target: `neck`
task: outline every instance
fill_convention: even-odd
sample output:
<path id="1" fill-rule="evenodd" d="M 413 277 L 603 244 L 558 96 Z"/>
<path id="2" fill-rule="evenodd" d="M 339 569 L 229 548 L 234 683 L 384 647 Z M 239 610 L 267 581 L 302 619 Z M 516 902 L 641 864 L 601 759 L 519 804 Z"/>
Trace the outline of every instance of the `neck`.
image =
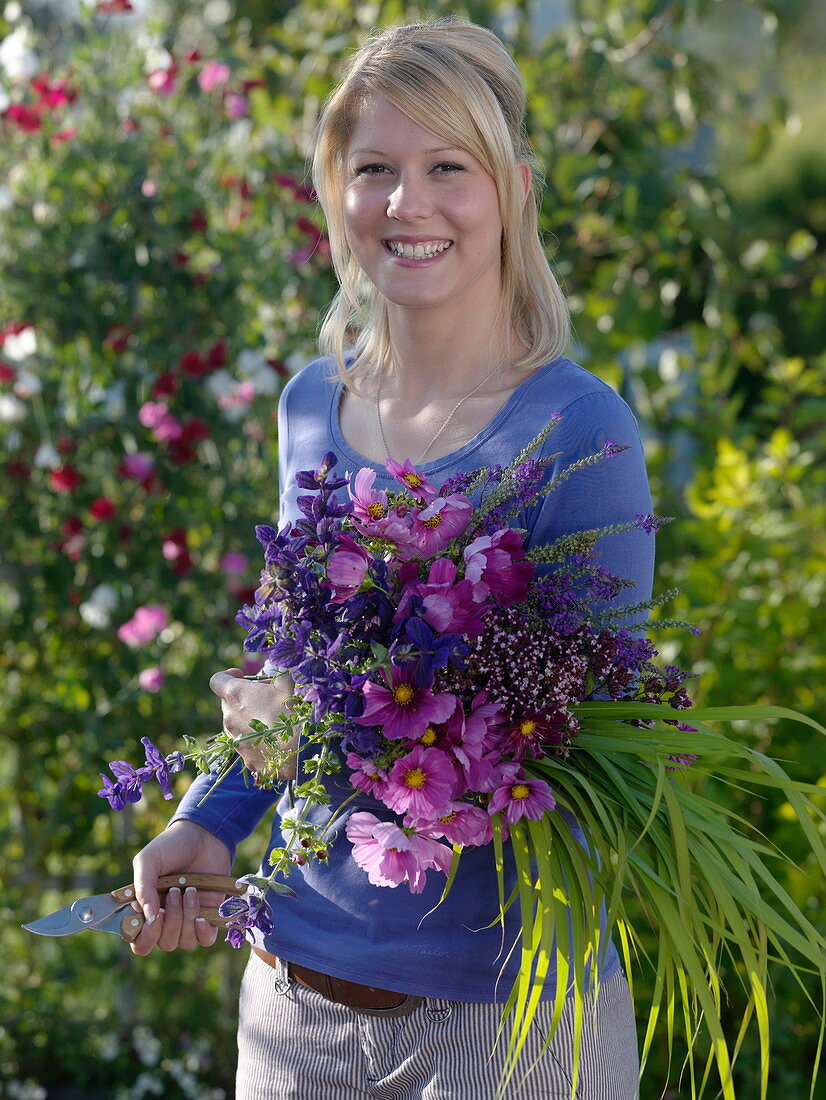
<path id="1" fill-rule="evenodd" d="M 481 323 L 474 324 L 452 312 L 449 316 L 434 317 L 429 310 L 391 310 L 389 316 L 390 339 L 394 368 L 385 383 L 400 396 L 459 396 L 480 379 L 480 370 L 492 367 L 506 357 L 515 344 L 509 329 L 490 318 L 484 318 Z"/>

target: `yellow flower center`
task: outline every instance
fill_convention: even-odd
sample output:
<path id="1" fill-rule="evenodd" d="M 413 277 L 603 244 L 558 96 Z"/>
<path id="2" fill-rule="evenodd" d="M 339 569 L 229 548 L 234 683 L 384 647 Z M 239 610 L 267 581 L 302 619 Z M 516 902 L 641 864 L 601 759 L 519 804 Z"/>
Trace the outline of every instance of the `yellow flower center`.
<path id="1" fill-rule="evenodd" d="M 419 488 L 422 484 L 422 480 L 416 473 L 405 473 L 402 480 L 409 486 L 414 489 Z"/>
<path id="2" fill-rule="evenodd" d="M 447 815 L 438 819 L 439 823 L 452 823 L 456 819 L 457 815 L 457 811 L 452 811 Z"/>
<path id="3" fill-rule="evenodd" d="M 442 517 L 440 513 L 436 513 L 422 524 L 429 529 L 436 529 L 442 525 L 443 521 Z"/>
<path id="4" fill-rule="evenodd" d="M 532 720 L 528 719 L 521 722 L 518 728 L 519 734 L 525 737 L 529 737 L 536 731 L 536 722 Z"/>
<path id="5" fill-rule="evenodd" d="M 367 513 L 370 518 L 375 520 L 383 517 L 385 513 L 385 510 L 381 504 L 376 501 L 367 507 Z"/>
<path id="6" fill-rule="evenodd" d="M 420 789 L 425 785 L 427 776 L 420 768 L 412 768 L 405 773 L 404 782 L 407 787 L 415 789 Z"/>
<path id="7" fill-rule="evenodd" d="M 403 683 L 396 686 L 393 690 L 393 695 L 394 701 L 397 705 L 404 706 L 410 703 L 414 696 L 414 691 L 410 685 Z"/>
<path id="8" fill-rule="evenodd" d="M 435 741 L 437 736 L 435 730 L 431 727 L 429 725 L 422 735 L 420 741 L 423 745 L 428 746 L 432 745 Z"/>
<path id="9" fill-rule="evenodd" d="M 523 800 L 529 797 L 530 791 L 529 787 L 523 784 L 516 784 L 511 789 L 511 797 L 515 800 Z"/>

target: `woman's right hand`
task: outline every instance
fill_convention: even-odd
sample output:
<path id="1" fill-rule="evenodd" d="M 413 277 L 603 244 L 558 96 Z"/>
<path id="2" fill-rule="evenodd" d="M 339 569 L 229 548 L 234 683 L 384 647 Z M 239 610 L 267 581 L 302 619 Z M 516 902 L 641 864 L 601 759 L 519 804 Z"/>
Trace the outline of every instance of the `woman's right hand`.
<path id="1" fill-rule="evenodd" d="M 228 847 L 212 834 L 192 821 L 180 820 L 173 823 L 138 853 L 133 860 L 133 876 L 138 906 L 142 909 L 146 922 L 130 948 L 137 955 L 146 956 L 155 948 L 165 951 L 213 945 L 220 930 L 212 926 L 200 915 L 200 904 L 215 907 L 223 900 L 224 894 L 200 892 L 190 887 L 183 894 L 175 887 L 166 894 L 166 907 L 162 908 L 156 884 L 162 875 L 199 872 L 226 875 L 230 873 L 231 859 Z"/>

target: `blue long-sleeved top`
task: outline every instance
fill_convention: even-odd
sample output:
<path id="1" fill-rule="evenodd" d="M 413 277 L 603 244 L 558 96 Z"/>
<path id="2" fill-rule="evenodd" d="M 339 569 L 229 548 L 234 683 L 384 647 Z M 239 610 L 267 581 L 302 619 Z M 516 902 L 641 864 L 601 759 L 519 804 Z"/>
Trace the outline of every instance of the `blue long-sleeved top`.
<path id="1" fill-rule="evenodd" d="M 444 877 L 430 870 L 424 892 L 413 896 L 404 885 L 393 889 L 372 886 L 351 856 L 344 829 L 349 814 L 365 809 L 379 816 L 392 816 L 369 795 L 359 795 L 331 825 L 329 860 L 296 868 L 288 880 L 298 897 L 271 896 L 277 928 L 263 946 L 283 958 L 349 980 L 418 995 L 470 1001 L 504 1000 L 518 965 L 518 950 L 500 978 L 502 943 L 509 949 L 519 930 L 518 906 L 509 911 L 504 939 L 500 927 L 488 928 L 498 913 L 497 890 L 491 847 L 465 850 L 457 877 L 446 902 L 434 909 L 444 887 Z M 437 487 L 453 475 L 483 466 L 506 465 L 557 413 L 561 419 L 536 457 L 555 455 L 550 475 L 597 451 L 609 440 L 628 446 L 625 451 L 576 473 L 536 506 L 518 515 L 513 525 L 529 530 L 528 545 L 544 544 L 570 532 L 621 523 L 652 510 L 638 426 L 626 404 L 602 381 L 564 357 L 538 369 L 516 388 L 502 409 L 481 432 L 457 451 L 418 468 Z M 285 386 L 279 407 L 280 523 L 299 519 L 295 473 L 318 467 L 322 455 L 333 450 L 340 458 L 336 473 L 371 467 L 377 471 L 375 490 L 392 489 L 395 484 L 382 467 L 358 454 L 341 435 L 338 413 L 342 390 L 330 360 L 316 360 Z M 276 804 L 270 847 L 281 845 L 280 816 L 288 807 L 282 793 L 246 788 L 240 773 L 229 778 L 200 806 L 196 805 L 211 783 L 207 776 L 195 780 L 174 817 L 193 820 L 220 838 L 232 851 Z M 638 530 L 605 537 L 598 545 L 599 563 L 635 584 L 622 592 L 618 602 L 634 603 L 650 598 L 653 572 L 653 537 Z M 330 806 L 311 808 L 310 819 L 323 823 L 353 791 L 345 774 L 329 778 Z M 620 964 L 611 944 L 600 959 L 600 975 L 606 981 Z M 552 997 L 556 978 L 550 973 L 545 994 Z"/>

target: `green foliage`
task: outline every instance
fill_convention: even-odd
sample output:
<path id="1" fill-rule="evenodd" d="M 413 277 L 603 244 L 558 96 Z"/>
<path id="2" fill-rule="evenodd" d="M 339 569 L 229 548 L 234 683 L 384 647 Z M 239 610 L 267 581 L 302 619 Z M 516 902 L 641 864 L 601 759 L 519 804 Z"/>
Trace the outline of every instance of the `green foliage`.
<path id="1" fill-rule="evenodd" d="M 318 318 L 334 287 L 316 212 L 298 188 L 316 114 L 349 49 L 375 25 L 457 11 L 500 30 L 512 45 L 529 87 L 531 135 L 549 177 L 542 224 L 572 300 L 580 357 L 633 401 L 643 423 L 658 509 L 679 517 L 660 537 L 661 585 L 683 587 L 676 613 L 703 626 L 703 638 L 668 637 L 665 656 L 698 670 L 697 699 L 708 704 L 772 702 L 823 715 L 822 557 L 825 279 L 817 261 L 824 235 L 821 143 L 789 144 L 776 87 L 760 100 L 735 64 L 695 49 L 697 31 L 717 6 L 633 0 L 578 4 L 573 24 L 536 42 L 526 4 L 412 5 L 401 0 L 236 6 L 231 25 L 208 23 L 204 6 L 178 0 L 148 24 L 98 15 L 69 34 L 29 40 L 37 66 L 19 79 L 3 76 L 0 99 L 0 446 L 3 450 L 0 635 L 0 867 L 4 974 L 0 989 L 0 1098 L 26 1080 L 56 1096 L 137 1097 L 144 1072 L 162 1081 L 163 1096 L 208 1096 L 210 1087 L 231 1091 L 235 995 L 241 959 L 222 947 L 205 954 L 134 961 L 111 936 L 47 942 L 15 931 L 20 922 L 129 878 L 129 855 L 166 821 L 161 801 L 114 816 L 96 795 L 96 774 L 112 757 L 130 756 L 145 732 L 169 752 L 184 733 L 214 732 L 217 710 L 206 686 L 211 671 L 238 662 L 240 634 L 231 617 L 258 574 L 253 523 L 272 519 L 278 502 L 274 419 L 281 363 L 293 369 L 311 357 Z M 815 1040 L 811 1009 L 799 989 L 779 979 L 775 999 L 774 1090 L 802 1096 Z M 826 774 L 816 737 L 781 727 L 744 732 L 804 779 Z M 709 780 L 703 793 L 745 816 L 794 857 L 795 839 L 781 798 L 744 806 Z M 169 625 L 144 645 L 128 646 L 116 631 L 146 604 L 165 607 Z M 804 865 L 789 868 L 784 884 L 819 926 L 826 922 L 822 889 Z M 739 1100 L 757 1100 L 757 1051 L 746 1043 L 737 1067 Z M 657 1096 L 668 1073 L 666 1050 L 651 1053 L 643 1100 Z M 204 92 L 197 79 L 210 59 L 229 66 L 228 80 Z M 124 461 L 146 454 L 155 472 L 142 479 L 124 474 Z M 243 553 L 251 563 L 237 576 L 220 566 L 227 552 Z M 139 674 L 157 668 L 166 676 L 162 691 L 141 689 Z M 795 9 L 782 7 L 782 41 L 794 44 Z M 250 871 L 261 853 L 253 838 L 238 860 Z M 26 27 L 8 5 L 0 35 Z M 157 411 L 153 431 L 146 403 L 165 403 L 176 428 Z M 765 34 L 761 48 L 783 66 L 783 51 Z M 800 109 L 805 138 L 821 107 Z M 778 4 L 744 5 L 768 20 Z M 31 83 L 36 71 L 53 83 L 45 95 Z"/>

